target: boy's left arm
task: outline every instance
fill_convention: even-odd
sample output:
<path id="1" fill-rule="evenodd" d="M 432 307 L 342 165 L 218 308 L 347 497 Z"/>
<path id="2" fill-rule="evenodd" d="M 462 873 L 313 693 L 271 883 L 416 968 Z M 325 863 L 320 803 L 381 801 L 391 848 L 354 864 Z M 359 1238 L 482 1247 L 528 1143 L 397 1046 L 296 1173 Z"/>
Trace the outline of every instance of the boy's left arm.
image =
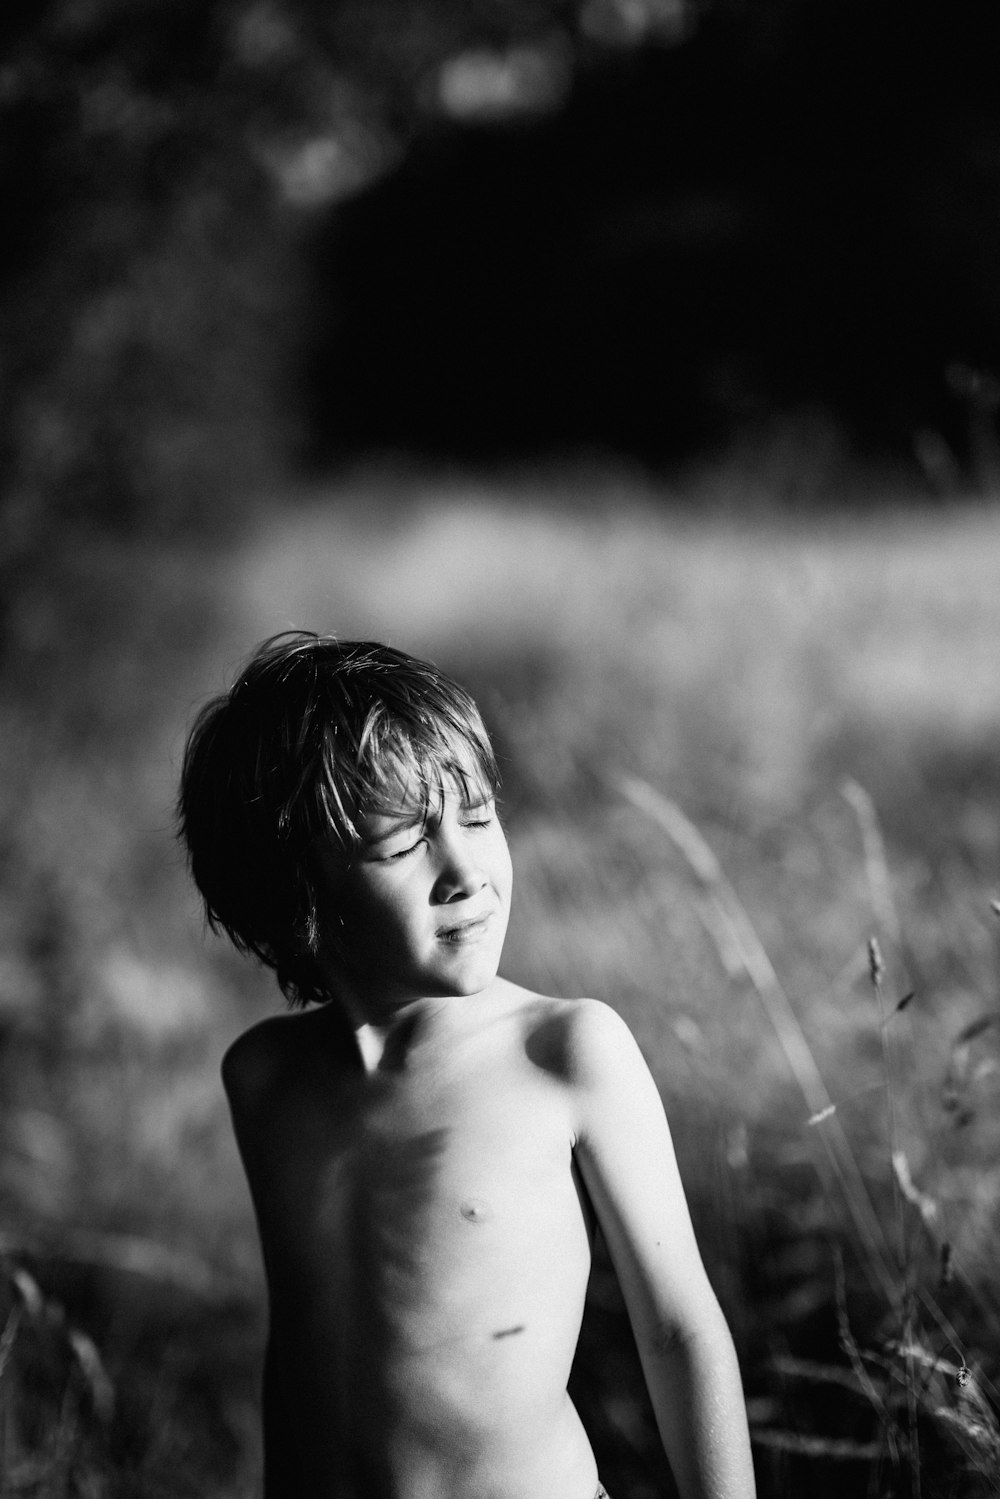
<path id="1" fill-rule="evenodd" d="M 755 1486 L 743 1392 L 732 1339 L 698 1252 L 668 1126 L 658 1091 L 628 1027 L 610 1007 L 594 1001 L 580 1001 L 571 1020 L 571 1070 L 577 1109 L 575 1156 L 605 1236 L 626 1303 L 661 1436 L 682 1499 L 754 1499 Z"/>

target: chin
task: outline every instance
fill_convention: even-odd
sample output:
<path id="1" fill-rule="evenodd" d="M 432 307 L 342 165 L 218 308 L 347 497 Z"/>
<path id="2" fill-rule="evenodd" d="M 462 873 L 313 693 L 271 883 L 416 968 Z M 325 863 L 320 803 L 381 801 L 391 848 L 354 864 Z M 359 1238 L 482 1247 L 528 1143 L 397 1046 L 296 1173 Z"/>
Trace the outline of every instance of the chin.
<path id="1" fill-rule="evenodd" d="M 496 977 L 498 965 L 482 963 L 464 967 L 460 971 L 441 976 L 443 987 L 447 993 L 462 996 L 470 996 L 480 993 L 491 985 Z"/>

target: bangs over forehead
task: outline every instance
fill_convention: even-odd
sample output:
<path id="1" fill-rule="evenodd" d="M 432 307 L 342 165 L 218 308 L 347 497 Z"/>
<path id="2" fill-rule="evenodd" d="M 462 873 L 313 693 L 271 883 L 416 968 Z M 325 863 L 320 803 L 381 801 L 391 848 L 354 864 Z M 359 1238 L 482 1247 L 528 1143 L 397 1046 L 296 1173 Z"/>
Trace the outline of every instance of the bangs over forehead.
<path id="1" fill-rule="evenodd" d="M 316 785 L 317 806 L 325 831 L 332 830 L 345 848 L 357 847 L 366 840 L 362 821 L 366 816 L 402 814 L 422 818 L 454 788 L 466 808 L 482 805 L 496 796 L 500 780 L 493 751 L 475 708 L 475 719 L 462 723 L 439 718 L 421 717 L 416 723 L 404 722 L 380 702 L 372 706 L 355 753 L 345 756 L 339 732 L 326 733 L 321 774 Z"/>
<path id="2" fill-rule="evenodd" d="M 259 661 L 275 669 L 286 764 L 297 763 L 297 774 L 286 783 L 278 820 L 280 834 L 291 841 L 333 835 L 345 850 L 356 848 L 365 840 L 361 820 L 374 813 L 424 814 L 453 785 L 466 805 L 478 805 L 498 794 L 500 778 L 492 745 L 475 702 L 466 690 L 427 662 L 370 642 L 343 642 L 314 637 L 302 645 L 283 645 L 280 664 L 269 651 Z"/>

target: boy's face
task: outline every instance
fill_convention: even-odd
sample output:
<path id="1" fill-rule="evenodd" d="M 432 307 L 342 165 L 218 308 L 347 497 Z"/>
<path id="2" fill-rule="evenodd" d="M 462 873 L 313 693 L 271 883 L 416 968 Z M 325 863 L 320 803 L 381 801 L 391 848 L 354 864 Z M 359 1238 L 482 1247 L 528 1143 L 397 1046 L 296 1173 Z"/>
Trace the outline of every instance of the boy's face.
<path id="1" fill-rule="evenodd" d="M 496 977 L 509 914 L 512 874 L 508 846 L 492 800 L 467 800 L 457 782 L 448 780 L 423 814 L 419 806 L 363 817 L 364 846 L 348 859 L 330 844 L 319 848 L 320 865 L 328 880 L 335 924 L 332 929 L 335 973 L 350 984 L 373 1020 L 417 998 L 476 994 Z"/>

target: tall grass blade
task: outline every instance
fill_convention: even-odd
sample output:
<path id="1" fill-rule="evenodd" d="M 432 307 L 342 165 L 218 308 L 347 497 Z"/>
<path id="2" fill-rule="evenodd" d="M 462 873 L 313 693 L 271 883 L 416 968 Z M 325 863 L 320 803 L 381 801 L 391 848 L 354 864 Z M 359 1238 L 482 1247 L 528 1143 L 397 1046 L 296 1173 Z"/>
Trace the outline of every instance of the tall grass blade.
<path id="1" fill-rule="evenodd" d="M 759 998 L 793 1076 L 803 1096 L 810 1116 L 822 1115 L 829 1127 L 821 1131 L 827 1157 L 818 1156 L 815 1163 L 831 1196 L 834 1182 L 838 1183 L 865 1254 L 870 1275 L 891 1304 L 898 1302 L 898 1291 L 884 1234 L 849 1142 L 837 1118 L 835 1106 L 795 1012 L 749 916 L 700 831 L 671 800 L 637 777 L 618 775 L 612 785 L 624 799 L 655 822 L 679 849 L 715 907 L 718 919 L 725 924 L 735 949 L 739 951 L 745 972 Z"/>
<path id="2" fill-rule="evenodd" d="M 874 802 L 866 789 L 852 778 L 846 778 L 841 784 L 841 793 L 854 811 L 861 835 L 865 871 L 871 897 L 876 924 L 891 944 L 893 952 L 901 956 L 903 952 L 902 929 L 892 890 L 892 883 L 884 840 Z"/>

